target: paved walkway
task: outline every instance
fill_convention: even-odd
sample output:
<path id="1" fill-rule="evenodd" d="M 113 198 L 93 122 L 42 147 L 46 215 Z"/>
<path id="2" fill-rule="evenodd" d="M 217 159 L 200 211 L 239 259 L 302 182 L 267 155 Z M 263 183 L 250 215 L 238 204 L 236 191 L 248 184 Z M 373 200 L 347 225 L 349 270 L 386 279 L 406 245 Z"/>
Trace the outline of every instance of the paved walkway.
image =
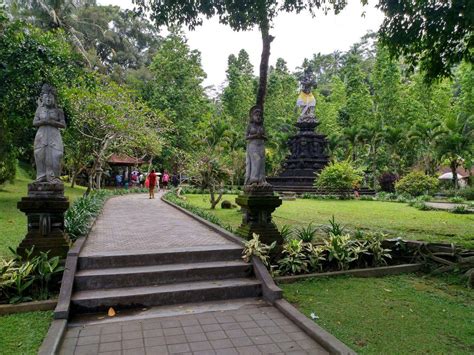
<path id="1" fill-rule="evenodd" d="M 435 202 L 426 202 L 426 205 L 433 208 L 441 210 L 452 210 L 457 207 L 460 206 L 464 206 L 469 210 L 473 211 L 474 210 L 467 205 L 468 204 L 456 203 L 455 203 Z"/>
<path id="2" fill-rule="evenodd" d="M 81 256 L 90 256 L 113 252 L 124 252 L 128 251 L 141 252 L 152 252 L 170 248 L 191 247 L 215 245 L 233 245 L 233 243 L 222 237 L 194 219 L 178 211 L 160 200 L 158 194 L 155 199 L 150 200 L 147 194 L 131 194 L 123 196 L 111 198 L 106 203 L 102 214 L 96 222 L 81 252 Z"/>
<path id="3" fill-rule="evenodd" d="M 326 354 L 327 352 L 287 318 L 281 312 L 261 299 L 242 299 L 238 300 L 210 302 L 203 304 L 187 304 L 152 308 L 132 313 L 123 312 L 112 318 L 102 315 L 91 315 L 73 319 L 69 324 L 60 354 L 254 354 Z M 113 252 L 149 252 L 171 248 L 176 249 L 203 246 L 235 245 L 215 232 L 163 202 L 158 197 L 152 201 L 144 194 L 132 194 L 108 200 L 101 215 L 96 222 L 81 252 L 81 256 L 90 256 Z"/>

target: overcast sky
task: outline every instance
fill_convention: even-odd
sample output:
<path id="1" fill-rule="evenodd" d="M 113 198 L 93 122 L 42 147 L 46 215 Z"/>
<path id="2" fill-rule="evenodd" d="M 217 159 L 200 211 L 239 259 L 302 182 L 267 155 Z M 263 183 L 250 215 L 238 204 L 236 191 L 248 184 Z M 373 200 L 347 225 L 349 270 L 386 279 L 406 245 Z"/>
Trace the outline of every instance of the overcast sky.
<path id="1" fill-rule="evenodd" d="M 383 14 L 374 7 L 375 1 L 370 1 L 368 6 L 362 7 L 359 0 L 349 0 L 349 5 L 338 15 L 329 14 L 325 16 L 322 12 L 313 18 L 308 13 L 295 14 L 281 13 L 275 20 L 271 34 L 276 37 L 271 46 L 270 64 L 274 64 L 279 56 L 284 58 L 288 64 L 290 71 L 300 66 L 304 58 L 309 58 L 315 53 L 330 53 L 336 50 L 346 51 L 365 34 L 370 30 L 377 31 L 383 20 Z M 245 32 L 233 32 L 229 27 L 219 24 L 216 18 L 204 22 L 203 26 L 199 27 L 194 31 L 185 31 L 191 49 L 198 49 L 202 54 L 202 65 L 208 76 L 203 85 L 221 85 L 225 79 L 225 71 L 227 67 L 227 59 L 230 54 L 236 54 L 243 48 L 249 53 L 251 61 L 257 74 L 261 51 L 261 37 L 257 30 Z M 101 5 L 118 5 L 124 8 L 133 8 L 132 0 L 98 0 Z M 360 16 L 365 12 L 365 17 Z"/>

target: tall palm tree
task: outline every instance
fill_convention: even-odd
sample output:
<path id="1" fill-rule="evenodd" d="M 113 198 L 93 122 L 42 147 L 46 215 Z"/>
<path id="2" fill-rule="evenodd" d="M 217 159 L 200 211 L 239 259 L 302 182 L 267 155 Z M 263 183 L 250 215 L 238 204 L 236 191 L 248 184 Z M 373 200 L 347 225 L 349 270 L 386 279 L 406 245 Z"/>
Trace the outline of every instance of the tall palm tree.
<path id="1" fill-rule="evenodd" d="M 418 121 L 413 125 L 408 134 L 409 140 L 417 147 L 416 152 L 420 157 L 423 162 L 425 173 L 432 176 L 435 172 L 436 166 L 436 151 L 438 142 L 444 133 L 441 122 L 436 121 L 426 122 Z"/>
<path id="2" fill-rule="evenodd" d="M 464 159 L 470 157 L 474 149 L 474 115 L 469 115 L 461 113 L 455 117 L 448 117 L 443 124 L 443 133 L 438 145 L 438 153 L 441 159 L 447 160 L 451 169 L 454 189 L 458 187 L 457 168 L 463 164 Z"/>

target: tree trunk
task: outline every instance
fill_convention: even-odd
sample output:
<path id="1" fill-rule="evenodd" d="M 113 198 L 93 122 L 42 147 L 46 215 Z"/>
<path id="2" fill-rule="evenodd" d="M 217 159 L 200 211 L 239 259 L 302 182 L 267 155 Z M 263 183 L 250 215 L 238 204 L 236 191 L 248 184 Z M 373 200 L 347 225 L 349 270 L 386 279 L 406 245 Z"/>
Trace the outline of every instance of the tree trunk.
<path id="1" fill-rule="evenodd" d="M 256 106 L 260 108 L 262 112 L 262 117 L 264 117 L 264 106 L 267 88 L 267 82 L 268 70 L 270 51 L 270 47 L 272 40 L 273 42 L 274 37 L 269 34 L 269 29 L 268 22 L 266 22 L 262 24 L 261 23 L 260 27 L 262 38 L 262 42 L 263 46 L 261 55 L 259 85 L 257 95 Z"/>
<path id="2" fill-rule="evenodd" d="M 453 159 L 450 164 L 451 170 L 453 176 L 452 177 L 453 185 L 454 189 L 457 189 L 458 185 L 457 176 L 457 168 L 458 164 L 457 163 L 457 159 Z"/>

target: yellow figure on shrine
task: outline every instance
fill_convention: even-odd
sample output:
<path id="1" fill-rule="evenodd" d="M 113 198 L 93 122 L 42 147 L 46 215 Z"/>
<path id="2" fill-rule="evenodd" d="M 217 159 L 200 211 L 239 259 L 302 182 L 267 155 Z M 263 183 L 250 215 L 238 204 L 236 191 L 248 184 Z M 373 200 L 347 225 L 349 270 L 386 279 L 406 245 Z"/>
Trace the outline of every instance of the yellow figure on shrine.
<path id="1" fill-rule="evenodd" d="M 310 120 L 314 120 L 315 115 L 314 114 L 316 104 L 316 100 L 312 92 L 312 88 L 316 86 L 315 81 L 309 69 L 306 69 L 303 77 L 301 80 L 301 90 L 298 97 L 296 104 L 297 108 L 301 110 L 298 122 Z"/>

